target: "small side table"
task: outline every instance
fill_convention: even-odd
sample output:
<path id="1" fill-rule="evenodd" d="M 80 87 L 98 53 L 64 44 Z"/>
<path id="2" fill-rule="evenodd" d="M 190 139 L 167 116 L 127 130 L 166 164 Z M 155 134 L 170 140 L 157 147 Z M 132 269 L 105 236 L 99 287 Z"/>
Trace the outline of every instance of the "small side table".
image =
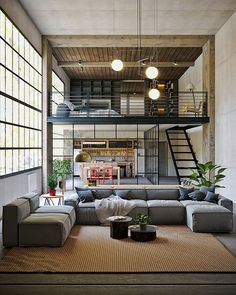
<path id="1" fill-rule="evenodd" d="M 151 241 L 156 239 L 156 226 L 152 225 L 147 225 L 145 229 L 140 229 L 140 226 L 138 225 L 134 226 L 132 226 L 130 227 L 131 239 L 132 239 L 136 241 L 143 242 Z"/>
<path id="2" fill-rule="evenodd" d="M 128 238 L 128 224 L 132 219 L 131 217 L 127 216 L 112 216 L 106 219 L 109 221 L 110 221 L 110 237 L 114 239 L 121 239 Z"/>
<path id="3" fill-rule="evenodd" d="M 53 200 L 58 199 L 58 204 L 56 205 L 63 205 L 64 203 L 64 195 L 62 194 L 56 194 L 55 196 L 51 196 L 48 194 L 44 194 L 40 196 L 43 197 L 45 199 L 44 204 L 45 205 L 49 205 L 49 206 L 53 205 L 54 206 L 55 204 Z"/>

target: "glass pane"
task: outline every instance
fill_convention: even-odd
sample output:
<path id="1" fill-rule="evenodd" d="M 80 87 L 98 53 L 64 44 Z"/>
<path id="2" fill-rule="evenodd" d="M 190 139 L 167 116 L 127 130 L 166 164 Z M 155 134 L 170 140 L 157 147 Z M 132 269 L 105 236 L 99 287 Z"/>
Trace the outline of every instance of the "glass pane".
<path id="1" fill-rule="evenodd" d="M 12 100 L 8 98 L 6 98 L 6 121 L 12 123 L 12 116 L 13 118 L 12 113 Z"/>
<path id="2" fill-rule="evenodd" d="M 6 67 L 10 69 L 11 71 L 12 69 L 13 53 L 13 51 L 10 46 L 6 44 Z"/>
<path id="3" fill-rule="evenodd" d="M 5 59 L 6 57 L 5 52 L 6 48 L 5 43 L 4 41 L 0 40 L 0 60 L 3 65 L 4 65 L 6 64 Z"/>
<path id="4" fill-rule="evenodd" d="M 29 50 L 30 46 L 29 42 L 25 39 L 25 55 L 24 55 L 26 60 L 29 61 L 29 52 L 30 48 Z"/>
<path id="5" fill-rule="evenodd" d="M 19 32 L 17 28 L 13 25 L 13 46 L 16 51 L 20 50 L 19 49 Z"/>
<path id="6" fill-rule="evenodd" d="M 53 125 L 53 138 L 72 138 L 73 136 L 73 125 Z"/>
<path id="7" fill-rule="evenodd" d="M 19 103 L 18 103 L 14 101 L 13 102 L 13 107 L 12 105 L 13 109 L 13 123 L 18 124 L 19 124 Z"/>
<path id="8" fill-rule="evenodd" d="M 13 150 L 13 172 L 17 172 L 19 169 L 19 151 L 17 150 Z"/>
<path id="9" fill-rule="evenodd" d="M 17 75 L 19 75 L 19 66 L 18 61 L 19 63 L 19 58 L 17 57 L 19 57 L 17 53 L 15 52 L 13 52 L 13 72 Z"/>
<path id="10" fill-rule="evenodd" d="M 18 91 L 20 91 L 19 95 L 19 99 L 24 102 L 25 98 L 24 100 L 25 94 L 24 83 L 20 78 L 19 80 L 20 86 L 20 90 Z"/>
<path id="11" fill-rule="evenodd" d="M 13 144 L 14 148 L 19 147 L 19 127 L 15 126 L 13 126 Z"/>
<path id="12" fill-rule="evenodd" d="M 18 99 L 19 97 L 19 78 L 17 76 L 13 75 L 13 97 Z"/>
<path id="13" fill-rule="evenodd" d="M 12 23 L 7 17 L 6 20 L 6 40 L 11 46 L 13 42 L 13 37 L 12 39 L 13 33 L 13 28 Z"/>
<path id="14" fill-rule="evenodd" d="M 12 83 L 13 85 L 12 77 L 12 73 L 7 70 L 6 71 L 6 93 L 10 95 L 12 95 L 12 90 L 13 86 Z"/>
<path id="15" fill-rule="evenodd" d="M 29 108 L 27 107 L 25 107 L 25 126 L 30 126 L 30 119 Z"/>
<path id="16" fill-rule="evenodd" d="M 4 175 L 5 173 L 5 150 L 0 150 L 0 175 Z"/>
<path id="17" fill-rule="evenodd" d="M 6 150 L 6 174 L 12 173 L 13 172 L 12 161 L 12 156 L 13 154 L 12 150 Z"/>
<path id="18" fill-rule="evenodd" d="M 19 32 L 19 49 L 20 55 L 24 56 L 24 39 L 23 35 Z"/>
<path id="19" fill-rule="evenodd" d="M 19 147 L 24 147 L 25 145 L 25 128 L 21 127 L 19 127 L 19 135 L 20 133 L 19 140 Z"/>
<path id="20" fill-rule="evenodd" d="M 24 165 L 25 157 L 25 150 L 19 150 L 19 171 L 20 171 L 25 169 Z"/>
<path id="21" fill-rule="evenodd" d="M 83 138 L 87 138 L 91 139 L 94 138 L 94 125 L 75 125 L 74 128 L 74 138 L 76 139 Z"/>
<path id="22" fill-rule="evenodd" d="M 34 136 L 34 130 L 30 130 L 30 147 L 34 147 L 34 141 L 35 143 Z"/>
<path id="23" fill-rule="evenodd" d="M 25 128 L 25 142 L 24 146 L 26 147 L 30 147 L 30 130 L 27 128 Z"/>
<path id="24" fill-rule="evenodd" d="M 6 22 L 6 18 L 3 12 L 1 10 L 0 12 L 0 34 L 5 40 L 5 30 Z"/>
<path id="25" fill-rule="evenodd" d="M 29 104 L 29 100 L 30 92 L 29 88 L 30 86 L 29 85 L 25 83 L 24 87 L 25 85 L 25 94 L 24 92 L 25 99 L 25 103 Z"/>
<path id="26" fill-rule="evenodd" d="M 0 67 L 0 91 L 5 92 L 6 88 L 6 72 L 5 67 L 4 69 L 1 65 Z"/>
<path id="27" fill-rule="evenodd" d="M 24 66 L 25 62 L 24 62 L 23 58 L 19 57 L 19 75 L 23 80 L 24 78 Z"/>
<path id="28" fill-rule="evenodd" d="M 30 150 L 26 149 L 25 152 L 25 169 L 29 169 L 30 167 Z"/>
<path id="29" fill-rule="evenodd" d="M 2 123 L 0 123 L 0 147 L 5 147 L 6 145 L 5 140 L 6 142 L 6 132 L 5 127 L 6 125 Z"/>
<path id="30" fill-rule="evenodd" d="M 25 62 L 25 81 L 30 82 L 30 77 L 29 79 L 30 75 L 30 70 L 29 72 L 30 68 L 29 70 L 30 66 L 28 65 L 29 64 Z"/>
<path id="31" fill-rule="evenodd" d="M 11 148 L 13 145 L 12 138 L 13 134 L 12 127 L 11 125 L 6 124 L 6 147 Z"/>
<path id="32" fill-rule="evenodd" d="M 4 96 L 0 96 L 0 119 L 1 121 L 5 121 L 5 113 L 6 115 L 5 106 L 5 98 Z"/>

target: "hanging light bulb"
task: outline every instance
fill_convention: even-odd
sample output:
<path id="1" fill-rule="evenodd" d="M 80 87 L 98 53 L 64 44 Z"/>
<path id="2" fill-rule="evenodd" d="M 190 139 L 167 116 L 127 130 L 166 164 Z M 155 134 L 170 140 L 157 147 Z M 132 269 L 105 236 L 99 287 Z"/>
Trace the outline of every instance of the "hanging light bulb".
<path id="1" fill-rule="evenodd" d="M 148 94 L 149 98 L 152 98 L 150 99 L 155 100 L 159 98 L 160 96 L 160 91 L 158 89 L 154 88 L 153 88 L 149 90 Z"/>
<path id="2" fill-rule="evenodd" d="M 146 76 L 150 79 L 155 79 L 158 75 L 159 72 L 157 68 L 153 66 L 149 66 L 146 70 L 145 72 Z"/>
<path id="3" fill-rule="evenodd" d="M 111 64 L 112 69 L 115 71 L 120 71 L 122 70 L 124 66 L 122 61 L 119 59 L 114 59 Z"/>

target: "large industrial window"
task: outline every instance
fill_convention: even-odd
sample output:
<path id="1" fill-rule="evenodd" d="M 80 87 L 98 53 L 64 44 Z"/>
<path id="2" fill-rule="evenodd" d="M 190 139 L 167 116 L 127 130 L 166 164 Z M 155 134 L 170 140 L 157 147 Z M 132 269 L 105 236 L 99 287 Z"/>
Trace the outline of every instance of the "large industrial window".
<path id="1" fill-rule="evenodd" d="M 0 10 L 0 176 L 6 175 L 34 168 L 41 166 L 42 143 L 41 142 L 42 118 L 42 62 L 41 57 L 24 36 L 4 13 Z"/>
<path id="2" fill-rule="evenodd" d="M 54 71 L 52 73 L 52 114 L 55 114 L 56 112 L 57 105 L 63 102 L 64 100 L 65 91 L 65 87 L 64 83 Z"/>

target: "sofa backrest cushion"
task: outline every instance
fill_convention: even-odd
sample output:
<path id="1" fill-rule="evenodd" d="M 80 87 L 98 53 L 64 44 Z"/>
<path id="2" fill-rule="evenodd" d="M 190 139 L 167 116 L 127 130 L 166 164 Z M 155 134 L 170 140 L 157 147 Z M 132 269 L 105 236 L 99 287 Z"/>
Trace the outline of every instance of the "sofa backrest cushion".
<path id="1" fill-rule="evenodd" d="M 147 194 L 147 200 L 178 200 L 179 196 L 179 190 L 177 189 L 148 189 L 146 190 Z"/>
<path id="2" fill-rule="evenodd" d="M 81 189 L 77 187 L 75 187 L 75 189 L 77 193 L 79 198 L 79 202 L 85 203 L 86 202 L 93 202 L 94 200 L 93 194 L 91 190 L 89 189 Z"/>
<path id="3" fill-rule="evenodd" d="M 29 199 L 20 198 L 4 206 L 3 207 L 3 245 L 6 247 L 10 247 L 17 246 L 18 244 L 18 224 L 23 220 L 30 215 L 30 208 Z"/>
<path id="4" fill-rule="evenodd" d="M 146 201 L 147 199 L 146 194 L 146 190 L 144 189 L 131 189 L 129 195 L 131 200 L 132 199 L 139 199 L 144 200 Z"/>
<path id="5" fill-rule="evenodd" d="M 113 194 L 122 198 L 123 199 L 125 199 L 130 200 L 131 198 L 130 194 L 130 190 L 124 189 L 114 189 L 113 192 Z"/>
<path id="6" fill-rule="evenodd" d="M 40 201 L 39 198 L 39 194 L 34 192 L 31 192 L 26 194 L 19 198 L 21 198 L 28 199 L 30 206 L 30 211 L 32 214 L 35 210 L 39 208 Z"/>
<path id="7" fill-rule="evenodd" d="M 112 195 L 113 194 L 113 190 L 111 189 L 92 189 L 92 191 L 94 199 L 99 199 L 106 198 Z"/>

